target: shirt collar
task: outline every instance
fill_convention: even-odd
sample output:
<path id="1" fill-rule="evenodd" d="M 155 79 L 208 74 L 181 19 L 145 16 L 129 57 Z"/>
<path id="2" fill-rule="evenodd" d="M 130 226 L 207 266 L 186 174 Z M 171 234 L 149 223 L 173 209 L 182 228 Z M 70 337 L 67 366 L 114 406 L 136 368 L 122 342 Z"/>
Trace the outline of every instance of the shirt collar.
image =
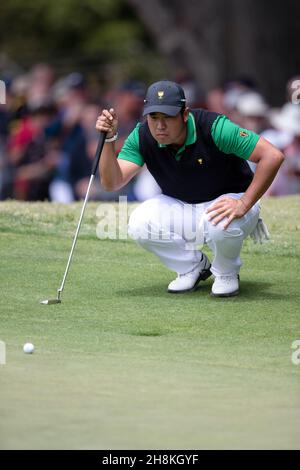
<path id="1" fill-rule="evenodd" d="M 190 112 L 189 112 L 187 124 L 187 132 L 186 139 L 182 147 L 177 151 L 177 155 L 181 154 L 184 150 L 185 150 L 186 146 L 194 144 L 196 142 L 197 136 L 196 130 L 195 119 L 192 113 Z M 158 144 L 159 147 L 162 148 L 166 147 L 168 145 L 162 144 Z"/>

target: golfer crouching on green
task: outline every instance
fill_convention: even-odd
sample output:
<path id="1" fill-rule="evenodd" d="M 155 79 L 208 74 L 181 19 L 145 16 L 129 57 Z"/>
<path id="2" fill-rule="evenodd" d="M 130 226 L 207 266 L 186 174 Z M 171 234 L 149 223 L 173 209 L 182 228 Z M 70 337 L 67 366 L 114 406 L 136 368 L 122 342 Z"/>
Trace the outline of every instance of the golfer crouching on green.
<path id="1" fill-rule="evenodd" d="M 181 86 L 173 82 L 164 80 L 151 84 L 146 94 L 143 114 L 146 118 L 144 122 L 138 124 L 128 137 L 118 155 L 115 149 L 118 127 L 118 117 L 113 109 L 104 109 L 97 120 L 96 130 L 108 132 L 100 162 L 100 174 L 103 187 L 109 191 L 119 190 L 131 180 L 146 165 L 161 189 L 161 194 L 142 203 L 133 211 L 129 221 L 128 232 L 142 247 L 158 256 L 164 265 L 178 274 L 168 287 L 168 293 L 182 293 L 194 290 L 200 281 L 204 281 L 212 274 L 214 278 L 211 294 L 216 297 L 233 296 L 239 294 L 239 273 L 241 266 L 240 254 L 244 238 L 250 235 L 268 236 L 266 228 L 259 217 L 260 209 L 259 200 L 271 184 L 284 158 L 283 153 L 258 135 L 231 122 L 226 116 L 200 109 L 189 109 L 186 105 L 185 95 Z M 205 242 L 213 253 L 212 263 L 199 248 Z M 250 169 L 247 160 L 258 164 L 254 175 Z"/>

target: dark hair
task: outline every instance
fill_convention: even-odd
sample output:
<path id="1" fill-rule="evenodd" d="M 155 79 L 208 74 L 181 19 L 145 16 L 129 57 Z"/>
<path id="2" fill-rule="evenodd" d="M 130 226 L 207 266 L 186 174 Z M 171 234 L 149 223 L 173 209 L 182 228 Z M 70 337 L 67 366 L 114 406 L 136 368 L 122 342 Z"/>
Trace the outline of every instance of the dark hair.
<path id="1" fill-rule="evenodd" d="M 184 104 L 181 109 L 180 112 L 180 113 L 183 117 L 183 115 L 187 107 L 186 104 Z"/>

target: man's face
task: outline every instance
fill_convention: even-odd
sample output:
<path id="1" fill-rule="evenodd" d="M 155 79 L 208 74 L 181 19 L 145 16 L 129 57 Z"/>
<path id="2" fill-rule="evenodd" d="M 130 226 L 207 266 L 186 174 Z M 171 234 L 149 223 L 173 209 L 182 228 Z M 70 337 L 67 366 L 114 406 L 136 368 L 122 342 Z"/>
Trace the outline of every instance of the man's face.
<path id="1" fill-rule="evenodd" d="M 172 117 L 162 113 L 151 113 L 147 115 L 147 120 L 150 131 L 155 140 L 160 144 L 169 145 L 171 144 L 176 145 L 183 145 L 186 137 L 186 123 L 188 119 L 189 112 L 187 108 L 183 114 L 179 113 L 174 117 Z"/>

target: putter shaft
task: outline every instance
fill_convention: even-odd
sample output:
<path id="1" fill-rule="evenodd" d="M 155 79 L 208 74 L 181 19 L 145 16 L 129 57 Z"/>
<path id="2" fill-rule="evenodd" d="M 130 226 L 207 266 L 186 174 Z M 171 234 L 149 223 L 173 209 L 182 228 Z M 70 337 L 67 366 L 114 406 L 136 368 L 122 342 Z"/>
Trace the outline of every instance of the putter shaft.
<path id="1" fill-rule="evenodd" d="M 94 174 L 92 174 L 90 178 L 90 179 L 84 202 L 81 212 L 75 235 L 73 241 L 70 253 L 65 271 L 61 285 L 59 289 L 58 290 L 58 299 L 60 299 L 60 296 L 64 288 L 65 283 L 66 279 L 69 269 L 73 255 L 77 240 L 81 224 L 85 210 L 86 205 L 88 200 L 90 189 L 94 178 Z"/>
<path id="2" fill-rule="evenodd" d="M 62 291 L 63 291 L 66 279 L 69 269 L 73 255 L 77 240 L 81 224 L 89 196 L 90 189 L 92 185 L 98 166 L 102 150 L 105 142 L 106 132 L 101 132 L 98 144 L 91 174 L 89 183 L 84 201 L 82 208 L 76 231 L 73 241 L 67 264 L 61 285 L 58 291 L 56 299 L 50 299 L 42 301 L 41 300 L 41 304 L 48 305 L 61 303 L 61 299 L 60 299 Z"/>

